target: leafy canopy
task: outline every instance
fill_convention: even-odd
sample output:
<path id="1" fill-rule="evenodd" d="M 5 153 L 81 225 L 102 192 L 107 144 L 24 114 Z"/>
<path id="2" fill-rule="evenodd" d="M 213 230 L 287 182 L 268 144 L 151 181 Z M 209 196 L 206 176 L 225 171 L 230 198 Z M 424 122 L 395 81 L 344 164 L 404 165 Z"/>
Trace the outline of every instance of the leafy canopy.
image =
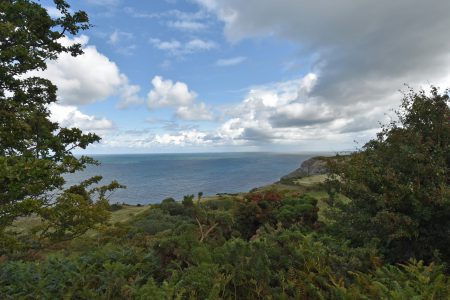
<path id="1" fill-rule="evenodd" d="M 334 166 L 335 184 L 339 191 L 352 200 L 336 206 L 342 210 L 337 216 L 338 229 L 356 244 L 377 244 L 389 260 L 394 262 L 407 260 L 413 258 L 429 260 L 437 257 L 450 263 L 450 112 L 448 91 L 441 93 L 435 86 L 428 93 L 424 91 L 416 92 L 412 90 L 405 94 L 401 107 L 397 112 L 398 120 L 382 128 L 376 139 L 370 141 L 358 152 Z"/>
<path id="2" fill-rule="evenodd" d="M 89 144 L 100 141 L 100 137 L 92 133 L 84 134 L 79 128 L 64 128 L 49 119 L 50 114 L 48 105 L 57 101 L 57 87 L 48 80 L 31 74 L 46 69 L 46 61 L 56 59 L 60 53 L 69 53 L 74 56 L 82 54 L 81 44 L 63 45 L 60 39 L 66 35 L 73 36 L 90 27 L 87 14 L 83 11 L 71 12 L 69 4 L 62 0 L 54 0 L 54 4 L 61 14 L 59 18 L 51 18 L 46 10 L 38 2 L 27 0 L 0 0 L 0 232 L 0 236 L 6 237 L 6 230 L 17 218 L 32 215 L 42 218 L 43 233 L 50 237 L 67 238 L 73 233 L 69 227 L 77 227 L 77 235 L 81 224 L 84 230 L 99 221 L 104 221 L 108 214 L 96 213 L 92 215 L 92 211 L 101 211 L 107 206 L 106 191 L 119 187 L 116 181 L 108 186 L 87 191 L 88 186 L 97 182 L 102 178 L 94 178 L 74 187 L 64 190 L 65 181 L 63 175 L 84 169 L 86 165 L 96 163 L 93 159 L 84 156 L 76 158 L 71 151 L 77 148 L 86 148 Z M 0 252 L 11 245 L 9 241 L 0 244 Z M 92 201 L 95 193 L 100 201 Z"/>

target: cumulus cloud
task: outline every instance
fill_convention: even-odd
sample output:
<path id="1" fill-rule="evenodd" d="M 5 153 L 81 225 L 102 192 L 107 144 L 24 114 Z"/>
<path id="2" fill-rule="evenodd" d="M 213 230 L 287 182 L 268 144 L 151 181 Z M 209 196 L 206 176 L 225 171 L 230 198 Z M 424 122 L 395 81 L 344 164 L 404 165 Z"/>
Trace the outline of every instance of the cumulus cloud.
<path id="1" fill-rule="evenodd" d="M 117 136 L 107 139 L 108 146 L 120 147 L 125 145 L 139 149 L 155 149 L 155 147 L 171 148 L 180 146 L 185 147 L 216 147 L 222 149 L 229 149 L 236 146 L 242 149 L 261 149 L 259 147 L 291 147 L 290 149 L 338 151 L 344 147 L 351 148 L 355 139 L 366 139 L 375 133 L 366 124 L 367 118 L 374 122 L 378 121 L 384 110 L 368 106 L 364 104 L 356 105 L 349 111 L 340 111 L 334 110 L 332 105 L 314 101 L 311 94 L 320 78 L 312 72 L 300 78 L 250 88 L 241 102 L 229 105 L 223 112 L 222 123 L 215 128 L 203 129 L 174 121 L 150 120 L 154 128 L 149 131 L 123 134 L 118 134 L 123 140 L 119 140 Z M 196 94 L 190 90 L 186 84 L 164 79 L 157 75 L 153 80 L 154 88 L 149 94 L 149 102 L 157 105 L 153 107 L 164 107 L 175 108 L 175 114 L 179 119 L 187 121 L 214 120 L 207 105 L 196 100 Z M 363 117 L 353 112 L 366 111 Z M 323 145 L 337 145 L 337 150 Z M 359 132 L 356 137 L 353 132 Z"/>
<path id="2" fill-rule="evenodd" d="M 223 142 L 231 142 L 243 145 L 248 144 L 260 145 L 264 144 L 293 145 L 304 145 L 313 141 L 327 141 L 339 139 L 346 146 L 355 139 L 350 133 L 361 132 L 364 136 L 366 131 L 371 129 L 374 123 L 382 119 L 384 110 L 366 105 L 355 105 L 351 110 L 335 110 L 333 105 L 322 101 L 316 101 L 312 93 L 316 84 L 320 79 L 317 75 L 310 73 L 302 78 L 255 87 L 251 88 L 241 103 L 229 107 L 225 113 L 225 122 L 218 128 L 214 134 L 216 138 L 220 138 Z"/>
<path id="3" fill-rule="evenodd" d="M 142 88 L 138 85 L 133 85 L 129 84 L 127 79 L 126 78 L 122 80 L 127 83 L 121 86 L 120 90 L 120 94 L 119 94 L 121 101 L 117 104 L 117 108 L 122 109 L 123 109 L 127 108 L 131 106 L 140 105 L 144 103 L 144 99 L 138 95 L 141 89 Z"/>
<path id="4" fill-rule="evenodd" d="M 186 83 L 180 82 L 174 82 L 168 79 L 164 79 L 160 76 L 155 76 L 152 80 L 153 89 L 148 94 L 148 108 L 153 109 L 164 107 L 176 108 L 175 116 L 183 120 L 190 121 L 201 121 L 212 120 L 213 116 L 210 110 L 204 102 L 196 103 L 197 95 L 194 91 L 190 90 Z"/>
<path id="5" fill-rule="evenodd" d="M 83 47 L 84 54 L 74 57 L 69 54 L 64 53 L 59 56 L 57 60 L 47 62 L 47 69 L 44 71 L 28 73 L 27 76 L 38 76 L 46 78 L 53 82 L 58 88 L 57 94 L 58 98 L 58 102 L 50 105 L 49 109 L 51 113 L 51 120 L 58 123 L 64 127 L 76 127 L 85 131 L 98 133 L 102 135 L 107 133 L 114 128 L 113 122 L 107 118 L 88 115 L 80 111 L 78 106 L 104 100 L 110 96 L 117 95 L 120 100 L 118 107 L 123 108 L 133 105 L 144 103 L 144 101 L 138 94 L 140 90 L 139 86 L 130 84 L 128 78 L 120 72 L 116 64 L 98 51 L 95 46 L 88 45 L 89 38 L 83 35 L 73 39 L 63 38 L 59 41 L 66 46 L 76 43 L 80 43 Z"/>
<path id="6" fill-rule="evenodd" d="M 176 114 L 179 118 L 188 121 L 208 121 L 213 120 L 213 115 L 210 110 L 206 105 L 206 104 L 202 102 L 198 104 L 193 104 L 190 106 L 181 106 L 177 109 Z"/>
<path id="7" fill-rule="evenodd" d="M 317 76 L 313 89 L 296 100 L 283 105 L 279 97 L 284 93 L 263 94 L 266 104 L 253 100 L 245 102 L 259 103 L 258 113 L 266 120 L 276 131 L 269 138 L 304 136 L 310 135 L 303 128 L 314 134 L 320 134 L 319 126 L 332 132 L 353 133 L 374 129 L 385 118 L 384 113 L 397 106 L 401 97 L 397 91 L 406 83 L 416 88 L 425 86 L 430 82 L 444 88 L 450 86 L 450 41 L 448 37 L 450 1 L 440 0 L 431 2 L 402 0 L 396 1 L 383 0 L 358 2 L 346 0 L 331 3 L 322 1 L 292 0 L 271 1 L 267 0 L 194 0 L 217 17 L 224 23 L 224 33 L 229 41 L 234 42 L 247 38 L 274 36 L 296 43 L 303 58 L 309 58 L 311 72 Z M 266 112 L 262 107 L 274 101 L 273 112 Z M 239 117 L 240 122 L 233 124 L 237 128 L 248 128 L 240 125 L 245 118 Z M 247 135 L 256 133 L 247 130 Z M 322 135 L 328 136 L 325 130 Z"/>
<path id="8" fill-rule="evenodd" d="M 191 105 L 197 96 L 195 92 L 189 90 L 188 86 L 182 82 L 175 82 L 175 83 L 171 80 L 165 80 L 160 76 L 155 76 L 152 80 L 153 89 L 149 92 L 148 97 L 148 105 L 150 109 L 162 107 L 168 107 L 187 106 Z"/>
<path id="9" fill-rule="evenodd" d="M 184 43 L 174 39 L 165 41 L 155 38 L 151 38 L 149 41 L 154 47 L 160 50 L 165 51 L 172 55 L 181 55 L 192 54 L 198 52 L 211 50 L 217 47 L 216 43 L 212 41 L 195 38 L 185 42 Z"/>
<path id="10" fill-rule="evenodd" d="M 105 56 L 99 53 L 94 46 L 88 46 L 84 48 L 84 54 L 78 57 L 74 57 L 69 54 L 63 54 L 55 61 L 49 62 L 43 76 L 49 79 L 58 86 L 58 95 L 62 103 L 70 105 L 85 104 L 105 99 L 112 94 L 122 84 L 120 73 L 118 67 Z"/>
<path id="11" fill-rule="evenodd" d="M 236 57 L 228 58 L 224 59 L 220 59 L 216 61 L 216 65 L 220 67 L 224 67 L 237 65 L 240 64 L 246 60 L 246 57 L 240 56 Z"/>
<path id="12" fill-rule="evenodd" d="M 62 54 L 55 60 L 47 62 L 47 68 L 45 71 L 29 73 L 29 76 L 35 75 L 44 77 L 52 81 L 58 88 L 57 92 L 59 104 L 72 106 L 83 105 L 104 100 L 109 97 L 114 95 L 118 95 L 122 102 L 121 106 L 124 107 L 129 103 L 136 103 L 138 98 L 139 87 L 130 84 L 126 75 L 122 74 L 116 64 L 107 57 L 98 51 L 96 47 L 88 44 L 89 38 L 83 35 L 74 39 L 70 39 L 65 37 L 60 40 L 63 45 L 70 45 L 74 43 L 78 43 L 82 44 L 84 53 L 80 56 L 74 57 L 67 53 Z"/>
<path id="13" fill-rule="evenodd" d="M 63 127 L 74 128 L 79 128 L 85 131 L 98 133 L 103 134 L 114 128 L 113 122 L 105 118 L 100 118 L 93 116 L 87 115 L 78 110 L 78 108 L 74 106 L 65 106 L 53 103 L 49 107 L 51 114 L 50 118 L 52 122 L 57 122 Z"/>
<path id="14" fill-rule="evenodd" d="M 312 72 L 300 78 L 252 87 L 248 91 L 242 101 L 224 108 L 222 120 L 215 128 L 203 129 L 196 124 L 184 123 L 180 121 L 214 120 L 206 104 L 197 101 L 197 95 L 181 82 L 175 82 L 156 76 L 153 80 L 154 89 L 149 93 L 149 103 L 153 103 L 153 108 L 162 107 L 174 108 L 177 119 L 169 121 L 150 119 L 149 123 L 153 126 L 151 130 L 134 132 L 122 132 L 108 137 L 105 142 L 108 147 L 142 149 L 174 149 L 178 147 L 189 147 L 189 149 L 198 149 L 204 147 L 214 147 L 227 150 L 236 147 L 249 150 L 268 149 L 287 149 L 309 151 L 325 150 L 336 151 L 353 148 L 354 139 L 364 141 L 373 136 L 374 132 L 371 126 L 367 126 L 368 121 L 376 123 L 386 110 L 376 107 L 371 107 L 365 103 L 355 104 L 351 110 L 334 110 L 334 105 L 315 101 L 312 93 L 320 78 Z M 332 145 L 338 145 L 335 150 Z"/>

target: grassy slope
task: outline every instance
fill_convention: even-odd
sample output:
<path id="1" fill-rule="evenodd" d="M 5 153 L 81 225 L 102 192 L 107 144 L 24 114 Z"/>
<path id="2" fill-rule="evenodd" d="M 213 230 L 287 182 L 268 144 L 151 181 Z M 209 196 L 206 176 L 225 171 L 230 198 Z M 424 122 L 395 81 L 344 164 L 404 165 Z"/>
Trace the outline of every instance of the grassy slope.
<path id="1" fill-rule="evenodd" d="M 140 206 L 124 205 L 122 209 L 112 212 L 111 218 L 110 221 L 111 223 L 124 222 L 129 220 L 133 217 L 142 212 L 150 208 L 148 207 L 150 206 Z"/>
<path id="2" fill-rule="evenodd" d="M 124 205 L 122 209 L 112 212 L 111 216 L 110 223 L 124 222 L 129 220 L 133 217 L 149 208 L 149 206 L 140 206 Z M 21 218 L 15 221 L 10 228 L 10 230 L 20 233 L 28 232 L 34 227 L 40 224 L 39 218 L 31 216 L 32 217 Z M 87 232 L 91 235 L 93 233 Z"/>
<path id="3" fill-rule="evenodd" d="M 294 180 L 294 184 L 307 187 L 313 186 L 322 183 L 324 183 L 327 177 L 327 175 L 312 175 L 314 176 L 310 176 L 299 179 Z"/>

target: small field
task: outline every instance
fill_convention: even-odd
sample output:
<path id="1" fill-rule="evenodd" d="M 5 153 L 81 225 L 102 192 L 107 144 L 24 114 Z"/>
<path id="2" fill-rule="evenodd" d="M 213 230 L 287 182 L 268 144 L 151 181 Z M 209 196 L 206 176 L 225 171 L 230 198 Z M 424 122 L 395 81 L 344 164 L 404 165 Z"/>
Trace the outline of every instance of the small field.
<path id="1" fill-rule="evenodd" d="M 324 183 L 327 178 L 327 175 L 312 175 L 314 176 L 310 176 L 299 179 L 294 180 L 294 184 L 302 186 L 309 187 L 322 183 Z"/>
<path id="2" fill-rule="evenodd" d="M 139 214 L 148 209 L 149 209 L 149 206 L 145 205 L 140 206 L 124 205 L 123 204 L 123 208 L 113 212 L 112 213 L 110 221 L 111 223 L 124 222 L 129 220 L 133 217 Z"/>
<path id="3" fill-rule="evenodd" d="M 121 209 L 112 212 L 111 215 L 110 223 L 114 224 L 120 222 L 125 222 L 129 220 L 133 217 L 146 210 L 150 207 L 146 205 L 141 206 L 123 205 Z M 16 232 L 20 234 L 30 232 L 32 229 L 40 224 L 40 219 L 34 215 L 29 217 L 24 217 L 20 218 L 14 222 L 12 226 L 8 230 Z M 92 235 L 92 231 L 88 231 L 87 234 Z"/>

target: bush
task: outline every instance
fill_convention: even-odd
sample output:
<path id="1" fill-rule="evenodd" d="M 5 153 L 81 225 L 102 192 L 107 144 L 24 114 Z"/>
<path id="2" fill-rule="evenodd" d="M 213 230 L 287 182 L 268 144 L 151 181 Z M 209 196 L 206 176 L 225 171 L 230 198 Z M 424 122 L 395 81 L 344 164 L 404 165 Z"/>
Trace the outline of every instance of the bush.
<path id="1" fill-rule="evenodd" d="M 109 211 L 113 212 L 116 211 L 123 209 L 123 205 L 117 202 L 118 203 L 111 204 L 109 207 Z"/>
<path id="2" fill-rule="evenodd" d="M 404 98 L 398 117 L 399 121 L 383 127 L 377 138 L 367 143 L 362 150 L 351 155 L 346 159 L 331 165 L 335 180 L 330 182 L 330 191 L 337 213 L 334 217 L 337 231 L 351 240 L 356 245 L 368 245 L 375 242 L 390 262 L 405 262 L 412 258 L 430 261 L 439 257 L 450 264 L 450 149 L 450 113 L 448 92 L 440 93 L 434 86 L 428 94 L 423 91 L 417 93 L 411 90 Z M 335 197 L 339 191 L 352 200 L 344 203 Z"/>

